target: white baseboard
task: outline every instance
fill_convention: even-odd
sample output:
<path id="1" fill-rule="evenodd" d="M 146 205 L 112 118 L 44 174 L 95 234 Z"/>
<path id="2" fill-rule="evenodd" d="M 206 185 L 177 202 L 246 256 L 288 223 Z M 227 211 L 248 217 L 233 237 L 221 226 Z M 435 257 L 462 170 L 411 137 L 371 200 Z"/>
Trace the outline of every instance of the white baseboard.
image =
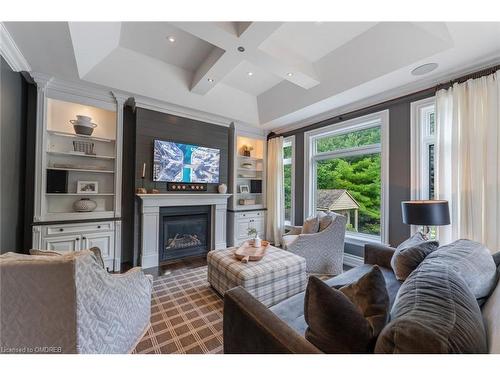
<path id="1" fill-rule="evenodd" d="M 344 259 L 343 263 L 348 266 L 353 267 L 355 267 L 360 266 L 364 264 L 364 258 L 359 256 L 354 255 L 352 254 L 344 253 Z"/>

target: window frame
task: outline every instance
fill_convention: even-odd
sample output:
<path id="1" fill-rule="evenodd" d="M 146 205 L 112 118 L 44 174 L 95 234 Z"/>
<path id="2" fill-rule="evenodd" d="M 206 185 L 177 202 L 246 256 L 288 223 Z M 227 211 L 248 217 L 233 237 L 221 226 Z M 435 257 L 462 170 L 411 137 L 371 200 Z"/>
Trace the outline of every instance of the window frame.
<path id="1" fill-rule="evenodd" d="M 291 146 L 292 153 L 291 154 L 291 158 L 287 159 L 283 158 L 283 166 L 287 165 L 291 165 L 291 207 L 290 220 L 289 222 L 285 220 L 285 227 L 289 227 L 295 225 L 295 164 L 296 160 L 295 156 L 295 135 L 291 135 L 283 139 L 283 148 L 286 147 Z M 285 209 L 284 204 L 283 206 L 283 212 Z M 284 171 L 283 176 L 284 178 Z M 284 188 L 284 181 L 283 186 Z M 283 215 L 284 218 L 284 212 Z"/>
<path id="2" fill-rule="evenodd" d="M 434 160 L 436 163 L 437 155 L 437 126 L 435 112 L 435 96 L 416 101 L 411 103 L 411 121 L 410 125 L 411 137 L 410 141 L 411 147 L 411 158 L 410 162 L 411 166 L 411 199 L 416 200 L 429 199 L 429 160 L 428 147 L 434 143 Z M 430 124 L 428 120 L 430 113 L 434 113 L 434 135 L 430 134 Z M 411 233 L 414 234 L 419 230 L 418 226 L 411 225 Z M 436 174 L 436 164 L 434 170 Z"/>
<path id="3" fill-rule="evenodd" d="M 356 118 L 309 131 L 304 133 L 304 178 L 304 219 L 312 215 L 315 209 L 316 175 L 316 161 L 339 157 L 354 156 L 380 152 L 381 158 L 381 199 L 380 236 L 366 234 L 346 231 L 346 242 L 357 245 L 363 245 L 366 243 L 387 243 L 388 237 L 388 212 L 389 202 L 388 198 L 389 182 L 389 110 L 384 110 L 378 112 Z M 340 135 L 370 128 L 380 125 L 381 137 L 379 144 L 326 152 L 317 153 L 315 148 L 316 140 L 333 135 Z"/>

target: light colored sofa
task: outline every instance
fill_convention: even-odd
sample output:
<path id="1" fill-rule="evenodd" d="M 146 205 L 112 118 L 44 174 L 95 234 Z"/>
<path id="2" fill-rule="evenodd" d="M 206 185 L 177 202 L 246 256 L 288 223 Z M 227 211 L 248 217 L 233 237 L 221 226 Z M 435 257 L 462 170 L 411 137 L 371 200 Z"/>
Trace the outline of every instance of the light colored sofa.
<path id="1" fill-rule="evenodd" d="M 309 273 L 314 273 L 332 275 L 337 275 L 343 272 L 343 264 L 344 244 L 347 219 L 343 216 L 330 212 L 319 220 L 322 221 L 328 220 L 329 224 L 322 230 L 320 225 L 318 233 L 302 234 L 302 226 L 293 226 L 289 232 L 283 236 L 283 248 L 306 259 L 306 271 Z"/>
<path id="2" fill-rule="evenodd" d="M 59 256 L 27 255 L 8 253 L 0 256 L 0 348 L 11 353 L 127 353 L 132 351 L 149 326 L 152 284 L 152 278 L 145 275 L 140 268 L 134 268 L 123 274 L 112 275 L 107 272 L 99 265 L 93 253 L 86 250 Z"/>

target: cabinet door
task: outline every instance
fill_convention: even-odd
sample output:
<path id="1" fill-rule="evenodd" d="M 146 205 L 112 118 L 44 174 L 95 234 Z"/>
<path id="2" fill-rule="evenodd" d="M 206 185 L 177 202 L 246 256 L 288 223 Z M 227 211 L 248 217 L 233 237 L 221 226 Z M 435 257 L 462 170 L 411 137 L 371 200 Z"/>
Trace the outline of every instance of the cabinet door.
<path id="1" fill-rule="evenodd" d="M 250 222 L 249 226 L 256 229 L 260 237 L 265 231 L 265 223 L 263 218 L 257 218 L 255 219 L 251 219 Z"/>
<path id="2" fill-rule="evenodd" d="M 98 233 L 86 234 L 82 236 L 83 242 L 82 249 L 89 249 L 93 247 L 98 247 L 104 260 L 111 259 L 113 258 L 114 250 L 114 232 L 106 232 L 102 233 Z"/>
<path id="3" fill-rule="evenodd" d="M 81 247 L 81 236 L 74 235 L 72 236 L 61 236 L 47 237 L 43 238 L 42 245 L 43 249 L 61 252 L 79 251 Z"/>
<path id="4" fill-rule="evenodd" d="M 240 239 L 244 238 L 248 238 L 249 220 L 245 219 L 243 220 L 238 220 L 237 225 L 237 238 L 241 238 Z"/>

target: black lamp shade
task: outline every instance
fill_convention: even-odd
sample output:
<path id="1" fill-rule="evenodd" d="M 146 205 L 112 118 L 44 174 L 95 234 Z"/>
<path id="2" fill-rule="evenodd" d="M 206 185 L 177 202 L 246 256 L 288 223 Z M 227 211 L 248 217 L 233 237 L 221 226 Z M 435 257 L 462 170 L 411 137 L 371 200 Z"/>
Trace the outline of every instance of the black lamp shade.
<path id="1" fill-rule="evenodd" d="M 450 219 L 448 201 L 440 200 L 416 200 L 414 201 L 404 201 L 401 203 L 402 207 L 402 219 L 405 224 L 415 225 L 430 226 L 446 225 L 450 224 Z"/>

